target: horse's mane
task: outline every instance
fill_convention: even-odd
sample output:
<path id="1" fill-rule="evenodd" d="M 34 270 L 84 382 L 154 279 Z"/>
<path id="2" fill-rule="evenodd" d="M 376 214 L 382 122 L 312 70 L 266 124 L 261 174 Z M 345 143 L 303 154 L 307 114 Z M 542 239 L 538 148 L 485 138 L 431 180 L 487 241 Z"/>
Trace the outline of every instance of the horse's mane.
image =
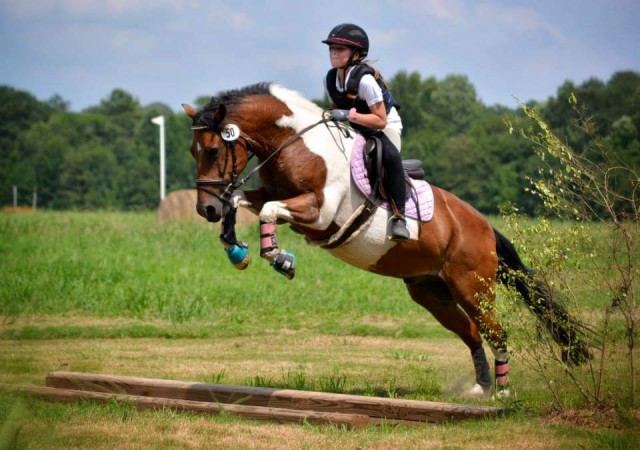
<path id="1" fill-rule="evenodd" d="M 220 104 L 224 104 L 229 110 L 235 105 L 241 102 L 246 96 L 261 95 L 271 95 L 270 89 L 271 83 L 267 82 L 262 82 L 256 84 L 244 87 L 239 89 L 235 89 L 220 93 L 216 96 L 212 97 L 208 103 L 203 107 L 203 111 L 214 110 L 218 108 Z"/>
<path id="2" fill-rule="evenodd" d="M 197 113 L 193 120 L 192 126 L 206 126 L 212 129 L 217 129 L 220 124 L 216 123 L 214 116 L 222 103 L 225 107 L 228 113 L 232 113 L 237 105 L 239 105 L 247 96 L 264 95 L 271 95 L 270 89 L 271 83 L 265 82 L 255 84 L 238 89 L 226 91 L 212 97 L 208 103 L 204 105 L 202 109 Z"/>
<path id="3" fill-rule="evenodd" d="M 193 120 L 193 126 L 205 126 L 210 129 L 215 130 L 219 129 L 221 124 L 216 121 L 216 113 L 223 104 L 227 118 L 233 118 L 240 104 L 247 98 L 253 96 L 274 96 L 283 102 L 296 114 L 300 117 L 305 117 L 304 121 L 311 121 L 316 120 L 320 116 L 321 110 L 316 104 L 296 92 L 285 88 L 277 84 L 266 82 L 262 82 L 248 86 L 239 89 L 235 89 L 220 93 L 210 99 L 208 103 L 204 105 L 201 111 L 197 112 Z"/>

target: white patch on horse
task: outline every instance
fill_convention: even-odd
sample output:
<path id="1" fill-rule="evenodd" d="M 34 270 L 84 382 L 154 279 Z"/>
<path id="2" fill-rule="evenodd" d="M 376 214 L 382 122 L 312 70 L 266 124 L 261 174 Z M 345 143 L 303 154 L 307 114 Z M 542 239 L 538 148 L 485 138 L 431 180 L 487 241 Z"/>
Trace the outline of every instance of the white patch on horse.
<path id="1" fill-rule="evenodd" d="M 390 212 L 381 208 L 378 208 L 371 223 L 364 229 L 360 233 L 360 234 L 347 244 L 329 251 L 332 255 L 356 267 L 366 270 L 375 265 L 379 259 L 391 249 L 396 243 L 388 240 L 388 221 L 391 216 Z M 414 220 L 407 220 L 407 225 L 412 239 L 418 239 L 418 223 Z M 357 205 L 363 204 L 365 198 L 361 197 Z M 355 187 L 350 191 L 359 193 Z"/>
<path id="2" fill-rule="evenodd" d="M 319 125 L 302 135 L 303 142 L 309 150 L 323 158 L 327 171 L 327 178 L 323 189 L 324 197 L 318 220 L 305 226 L 316 229 L 325 230 L 335 220 L 339 209 L 350 187 L 350 181 L 349 164 L 353 139 L 344 137 L 335 127 L 330 130 L 325 125 Z M 322 117 L 322 109 L 296 92 L 285 88 L 274 83 L 270 88 L 271 93 L 285 104 L 294 114 L 290 116 L 283 116 L 277 121 L 277 125 L 286 128 L 291 128 L 298 132 L 311 124 L 318 122 Z"/>
<path id="3" fill-rule="evenodd" d="M 323 125 L 319 125 L 304 134 L 302 138 L 306 147 L 312 152 L 323 158 L 327 169 L 327 178 L 323 191 L 325 199 L 320 211 L 320 218 L 307 227 L 324 230 L 334 221 L 339 227 L 346 223 L 358 207 L 364 203 L 365 198 L 351 181 L 350 162 L 354 138 L 346 138 L 335 128 L 328 129 Z M 329 251 L 336 257 L 356 267 L 367 270 L 371 267 L 397 243 L 387 240 L 387 231 L 388 221 L 391 215 L 389 211 L 379 208 L 370 224 L 356 237 L 349 243 Z M 311 124 L 318 122 L 322 116 L 322 109 L 296 92 L 273 83 L 270 87 L 271 94 L 286 104 L 293 114 L 281 117 L 276 124 L 284 128 L 291 128 L 298 132 Z M 418 239 L 419 226 L 417 220 L 407 220 L 411 238 Z"/>

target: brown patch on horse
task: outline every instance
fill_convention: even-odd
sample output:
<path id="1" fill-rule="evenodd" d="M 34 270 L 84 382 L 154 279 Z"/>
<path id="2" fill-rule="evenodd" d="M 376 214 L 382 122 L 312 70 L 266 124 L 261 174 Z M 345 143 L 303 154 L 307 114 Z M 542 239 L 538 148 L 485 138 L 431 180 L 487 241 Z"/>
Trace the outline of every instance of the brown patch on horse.
<path id="1" fill-rule="evenodd" d="M 291 226 L 293 230 L 300 233 L 305 235 L 308 238 L 313 241 L 323 241 L 328 239 L 339 231 L 340 227 L 333 221 L 328 228 L 324 230 L 318 230 L 309 228 L 302 225 L 296 224 Z"/>
<path id="2" fill-rule="evenodd" d="M 283 202 L 297 223 L 310 224 L 318 220 L 320 211 L 324 201 L 324 188 L 327 176 L 327 169 L 323 158 L 312 152 L 306 146 L 300 137 L 286 147 L 258 171 L 263 184 L 261 203 L 278 200 Z M 278 119 L 294 114 L 280 99 L 264 93 L 241 95 L 239 90 L 240 97 L 221 97 L 219 105 L 217 99 L 208 105 L 207 113 L 209 118 L 213 117 L 216 127 L 222 127 L 228 124 L 236 124 L 240 129 L 242 134 L 250 138 L 256 144 L 251 147 L 261 161 L 265 160 L 273 152 L 296 134 L 295 130 L 277 125 Z M 198 174 L 222 179 L 220 159 L 201 155 L 197 158 Z M 225 147 L 218 133 L 210 130 L 194 133 L 193 151 L 199 139 L 201 146 L 219 148 L 221 154 L 225 151 Z M 238 152 L 238 170 L 242 171 L 247 165 L 247 150 Z M 199 191 L 198 202 L 204 204 L 210 194 Z M 188 105 L 182 105 L 189 117 L 197 116 Z M 232 107 L 225 107 L 223 102 L 225 98 L 230 100 Z M 244 148 L 242 142 L 238 140 L 237 149 Z M 305 234 L 315 236 L 317 232 L 307 232 L 305 227 Z M 224 108 L 224 114 L 218 113 Z M 220 116 L 220 120 L 215 120 L 216 116 Z M 270 180 L 278 180 L 277 184 Z"/>
<path id="3" fill-rule="evenodd" d="M 446 262 L 452 260 L 452 253 L 457 253 L 456 257 L 461 257 L 471 267 L 487 257 L 495 259 L 495 243 L 492 229 L 484 217 L 472 207 L 448 192 L 433 186 L 436 215 L 433 221 L 420 224 L 419 239 L 400 243 L 392 247 L 386 254 L 382 256 L 370 270 L 378 274 L 403 278 L 409 278 L 440 274 L 444 270 Z M 477 237 L 485 235 L 487 239 L 467 239 L 472 236 Z M 490 261 L 493 272 L 497 267 L 497 258 L 494 264 Z"/>
<path id="4" fill-rule="evenodd" d="M 323 189 L 327 179 L 327 169 L 323 158 L 308 149 L 301 137 L 284 149 L 258 172 L 270 200 L 283 200 L 297 222 L 309 224 L 317 220 L 324 201 Z M 281 127 L 275 124 L 282 116 L 290 116 L 294 113 L 281 101 L 275 97 L 267 96 L 249 96 L 242 103 L 237 115 L 230 113 L 226 121 L 237 123 L 241 129 L 251 136 L 260 130 L 261 134 L 259 142 L 263 148 L 274 150 L 295 135 L 295 130 Z M 305 234 L 312 238 L 309 233 L 316 234 L 305 227 Z M 241 116 L 250 117 L 251 121 L 242 121 Z M 267 152 L 259 156 L 263 159 L 269 156 Z M 265 130 L 264 123 L 273 123 L 269 127 Z M 278 184 L 269 183 L 278 178 Z"/>

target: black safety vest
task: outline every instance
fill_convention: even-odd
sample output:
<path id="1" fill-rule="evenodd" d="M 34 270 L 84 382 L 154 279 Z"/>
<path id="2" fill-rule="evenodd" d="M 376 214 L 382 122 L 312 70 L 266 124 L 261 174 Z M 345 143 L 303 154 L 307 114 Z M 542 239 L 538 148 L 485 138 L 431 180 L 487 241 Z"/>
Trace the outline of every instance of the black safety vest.
<path id="1" fill-rule="evenodd" d="M 350 72 L 348 81 L 343 92 L 338 91 L 336 86 L 337 68 L 333 68 L 327 73 L 326 80 L 326 84 L 329 95 L 333 103 L 340 109 L 347 109 L 356 108 L 357 113 L 366 114 L 371 113 L 366 101 L 358 96 L 358 88 L 361 80 L 364 75 L 369 74 L 373 76 L 382 91 L 385 108 L 388 115 L 392 107 L 399 109 L 401 108 L 393 98 L 386 83 L 380 74 L 373 68 L 365 64 L 354 65 Z M 357 124 L 350 122 L 355 129 L 362 130 L 367 130 L 367 128 Z"/>

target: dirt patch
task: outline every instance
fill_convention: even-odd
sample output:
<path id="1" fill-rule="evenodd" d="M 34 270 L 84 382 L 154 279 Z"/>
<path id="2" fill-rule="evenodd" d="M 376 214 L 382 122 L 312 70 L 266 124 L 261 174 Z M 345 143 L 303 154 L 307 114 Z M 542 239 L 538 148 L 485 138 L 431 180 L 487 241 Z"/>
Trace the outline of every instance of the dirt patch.
<path id="1" fill-rule="evenodd" d="M 37 212 L 31 207 L 14 207 L 4 206 L 6 207 L 2 207 L 2 212 L 11 213 L 33 213 Z"/>
<path id="2" fill-rule="evenodd" d="M 620 416 L 614 407 L 605 407 L 603 408 L 593 408 L 577 410 L 573 409 L 569 409 L 561 411 L 555 411 L 541 419 L 542 423 L 547 424 L 573 424 L 583 427 L 596 428 L 620 429 L 624 428 L 620 422 Z M 635 418 L 636 421 L 640 421 L 640 411 L 635 411 L 631 413 Z"/>

